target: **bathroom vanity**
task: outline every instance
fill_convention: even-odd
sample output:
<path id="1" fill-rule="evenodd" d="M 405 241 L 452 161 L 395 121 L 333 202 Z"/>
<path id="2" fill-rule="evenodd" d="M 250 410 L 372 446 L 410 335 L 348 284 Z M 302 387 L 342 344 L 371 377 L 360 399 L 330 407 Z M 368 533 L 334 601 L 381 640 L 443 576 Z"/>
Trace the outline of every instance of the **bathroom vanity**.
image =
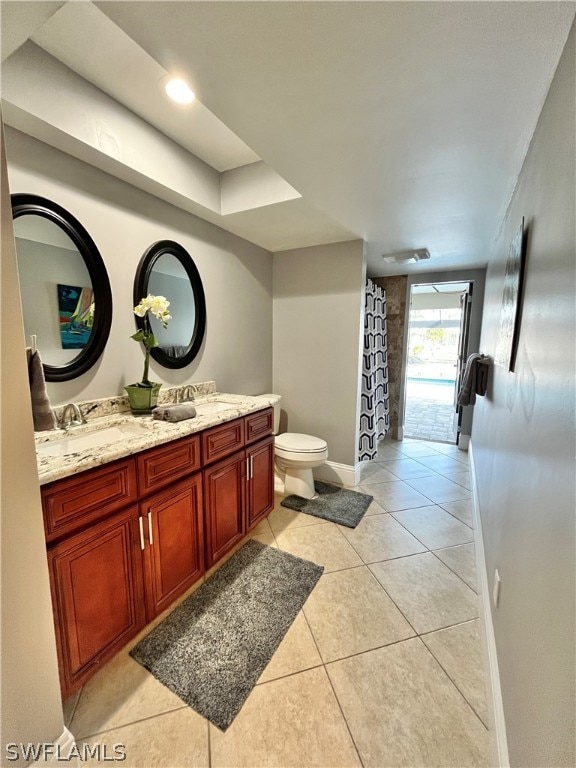
<path id="1" fill-rule="evenodd" d="M 101 419 L 103 430 L 111 419 L 124 438 L 96 450 L 89 448 L 58 456 L 58 443 L 70 438 L 57 436 L 38 443 L 39 471 L 62 692 L 64 698 L 85 682 L 123 646 L 228 554 L 273 508 L 274 445 L 272 408 L 257 398 L 226 395 L 229 406 L 220 410 L 200 402 L 215 403 L 215 393 L 199 400 L 199 417 L 174 424 L 150 420 L 129 430 L 131 416 L 125 414 Z"/>

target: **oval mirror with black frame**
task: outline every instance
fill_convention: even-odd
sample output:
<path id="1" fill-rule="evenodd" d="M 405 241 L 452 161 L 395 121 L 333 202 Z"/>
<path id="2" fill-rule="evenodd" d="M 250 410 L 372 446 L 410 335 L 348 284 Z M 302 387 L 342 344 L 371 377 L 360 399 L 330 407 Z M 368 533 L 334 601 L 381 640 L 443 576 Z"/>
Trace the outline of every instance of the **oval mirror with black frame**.
<path id="1" fill-rule="evenodd" d="M 173 369 L 186 367 L 196 356 L 202 344 L 206 323 L 206 309 L 204 292 L 201 277 L 190 254 L 177 241 L 163 240 L 155 243 L 145 252 L 139 264 L 135 277 L 133 298 L 135 307 L 146 295 L 163 296 L 170 301 L 169 311 L 171 316 L 168 326 L 165 330 L 160 321 L 149 313 L 149 323 L 159 345 L 151 350 L 151 356 L 162 366 Z M 138 330 L 144 328 L 144 318 L 135 317 Z"/>
<path id="2" fill-rule="evenodd" d="M 52 201 L 36 194 L 11 194 L 12 211 L 26 339 L 36 335 L 37 346 L 42 356 L 45 378 L 49 382 L 67 381 L 82 375 L 91 368 L 102 354 L 109 336 L 112 318 L 112 297 L 109 279 L 102 257 L 90 235 L 80 222 L 68 211 Z"/>

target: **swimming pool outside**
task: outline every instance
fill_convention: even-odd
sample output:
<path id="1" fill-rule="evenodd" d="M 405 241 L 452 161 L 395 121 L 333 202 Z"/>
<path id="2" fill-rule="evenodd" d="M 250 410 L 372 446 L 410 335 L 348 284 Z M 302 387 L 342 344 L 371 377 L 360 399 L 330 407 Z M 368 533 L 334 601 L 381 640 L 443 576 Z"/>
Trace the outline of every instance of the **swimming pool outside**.
<path id="1" fill-rule="evenodd" d="M 423 379 L 410 377 L 406 381 L 406 404 L 404 426 L 404 436 L 420 439 L 454 443 L 456 439 L 456 413 L 454 407 L 454 399 L 455 381 L 446 379 Z"/>

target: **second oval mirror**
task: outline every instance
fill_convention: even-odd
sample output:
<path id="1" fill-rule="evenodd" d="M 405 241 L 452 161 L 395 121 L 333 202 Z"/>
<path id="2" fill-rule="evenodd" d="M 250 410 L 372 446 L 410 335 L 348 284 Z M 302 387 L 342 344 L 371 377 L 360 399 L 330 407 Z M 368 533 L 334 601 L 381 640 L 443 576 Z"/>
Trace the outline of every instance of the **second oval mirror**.
<path id="1" fill-rule="evenodd" d="M 150 316 L 150 325 L 159 345 L 151 350 L 151 356 L 164 367 L 173 368 L 182 368 L 188 365 L 197 355 L 203 340 L 206 322 L 206 310 L 204 293 L 201 278 L 192 258 L 184 248 L 175 241 L 163 240 L 152 245 L 144 254 L 139 264 L 135 278 L 133 298 L 135 306 L 148 294 L 163 296 L 170 301 L 169 312 L 172 317 L 166 329 L 154 317 Z M 136 316 L 136 324 L 139 329 L 143 327 L 143 319 Z"/>

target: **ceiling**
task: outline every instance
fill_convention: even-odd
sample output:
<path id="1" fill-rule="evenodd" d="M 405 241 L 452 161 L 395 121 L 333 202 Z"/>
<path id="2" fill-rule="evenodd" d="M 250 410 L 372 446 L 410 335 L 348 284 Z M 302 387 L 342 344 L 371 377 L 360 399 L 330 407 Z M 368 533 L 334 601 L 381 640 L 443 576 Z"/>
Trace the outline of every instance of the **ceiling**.
<path id="1" fill-rule="evenodd" d="M 574 16 L 574 2 L 250 2 L 163 2 L 131 0 L 96 2 L 2 2 L 3 59 L 29 39 L 221 174 L 261 160 L 302 197 L 228 215 L 205 217 L 272 251 L 355 238 L 365 239 L 369 274 L 400 274 L 485 266 L 513 189 Z M 196 113 L 167 107 L 156 86 L 167 73 L 185 75 L 198 98 Z M 432 259 L 421 264 L 387 264 L 381 255 L 414 248 L 428 248 Z M 81 14 L 92 14 L 89 25 Z"/>

